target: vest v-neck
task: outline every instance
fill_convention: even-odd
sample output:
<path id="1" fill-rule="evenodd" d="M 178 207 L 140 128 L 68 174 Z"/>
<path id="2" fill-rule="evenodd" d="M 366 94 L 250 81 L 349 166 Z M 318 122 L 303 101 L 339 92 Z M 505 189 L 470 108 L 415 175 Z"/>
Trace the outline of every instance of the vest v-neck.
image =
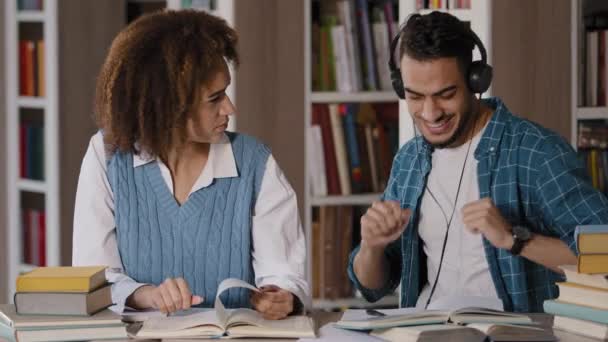
<path id="1" fill-rule="evenodd" d="M 205 191 L 215 191 L 210 187 L 202 188 L 194 192 L 190 193 L 188 197 L 184 203 L 180 205 L 173 193 L 169 188 L 163 177 L 158 163 L 150 163 L 142 166 L 146 175 L 152 186 L 161 207 L 166 210 L 168 215 L 172 215 L 176 214 L 181 218 L 188 218 L 196 212 L 203 206 L 205 201 L 203 199 Z"/>

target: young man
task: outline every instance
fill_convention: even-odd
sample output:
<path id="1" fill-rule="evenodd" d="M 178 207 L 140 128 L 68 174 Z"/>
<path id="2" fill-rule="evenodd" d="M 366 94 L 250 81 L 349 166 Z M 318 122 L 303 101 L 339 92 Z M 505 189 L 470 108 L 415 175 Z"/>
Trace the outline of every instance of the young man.
<path id="1" fill-rule="evenodd" d="M 441 297 L 474 295 L 501 299 L 505 310 L 521 312 L 540 312 L 544 300 L 558 296 L 555 282 L 563 279 L 559 265 L 576 263 L 576 248 L 573 233 L 576 225 L 608 223 L 608 200 L 588 183 L 585 169 L 568 143 L 554 133 L 536 124 L 514 116 L 498 98 L 480 100 L 474 95 L 486 91 L 491 81 L 491 67 L 485 63 L 485 52 L 479 39 L 465 24 L 449 14 L 434 12 L 427 15 L 412 15 L 400 33 L 400 71 L 393 65 L 393 81 L 398 95 L 405 98 L 419 135 L 404 145 L 395 157 L 389 182 L 381 201 L 374 203 L 361 220 L 361 244 L 351 255 L 348 275 L 367 300 L 374 301 L 393 291 L 401 283 L 401 307 L 424 306 Z M 477 44 L 484 60 L 472 62 L 472 51 Z"/>

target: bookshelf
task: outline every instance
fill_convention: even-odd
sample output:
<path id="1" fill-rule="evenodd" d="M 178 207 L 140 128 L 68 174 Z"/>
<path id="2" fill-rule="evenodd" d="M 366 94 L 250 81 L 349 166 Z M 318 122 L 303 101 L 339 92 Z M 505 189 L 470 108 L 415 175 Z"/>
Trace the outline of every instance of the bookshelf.
<path id="1" fill-rule="evenodd" d="M 76 185 L 82 159 L 89 140 L 95 130 L 91 112 L 96 76 L 112 39 L 125 22 L 122 17 L 124 0 L 110 0 L 102 2 L 84 2 L 72 0 L 45 0 L 38 2 L 43 7 L 36 9 L 20 9 L 17 5 L 24 2 L 12 0 L 4 2 L 3 25 L 4 44 L 3 55 L 6 68 L 6 81 L 3 85 L 6 99 L 6 135 L 3 135 L 7 163 L 3 164 L 6 174 L 7 210 L 6 220 L 7 248 L 5 254 L 7 261 L 7 276 L 1 280 L 5 285 L 8 300 L 12 300 L 17 276 L 40 265 L 69 265 L 71 261 L 72 220 Z M 30 40 L 33 50 L 23 49 Z"/>
<path id="2" fill-rule="evenodd" d="M 21 10 L 17 8 L 17 1 L 7 1 L 5 9 L 6 79 L 7 132 L 6 136 L 7 160 L 15 162 L 7 162 L 7 188 L 8 206 L 7 210 L 8 244 L 8 290 L 10 299 L 14 289 L 16 276 L 20 273 L 29 271 L 34 267 L 33 262 L 37 264 L 60 265 L 60 231 L 59 227 L 60 215 L 58 148 L 58 119 L 59 115 L 57 65 L 58 31 L 56 5 L 54 0 L 46 0 L 40 9 Z M 23 57 L 19 47 L 23 41 L 44 41 L 43 62 L 39 64 L 34 62 L 38 70 L 44 70 L 38 76 L 39 86 L 44 88 L 43 96 L 37 91 L 33 94 L 22 91 L 23 84 L 34 82 L 34 77 L 23 78 L 23 66 L 18 68 Z M 32 209 L 36 209 L 37 215 L 44 213 L 43 217 L 38 216 L 38 245 L 29 244 L 29 249 L 37 249 L 33 256 L 24 256 L 25 243 L 23 237 L 25 210 Z M 42 141 L 33 142 L 37 138 L 27 139 L 21 136 L 26 132 L 30 132 L 30 127 L 25 127 L 27 118 L 41 125 L 41 130 L 35 131 L 31 130 L 32 134 L 41 133 Z M 36 144 L 43 149 L 40 155 L 30 157 L 31 153 L 19 151 L 24 138 L 29 148 Z M 22 160 L 25 156 L 27 164 L 36 164 L 37 172 L 42 171 L 42 177 L 34 177 L 28 172 L 24 175 Z M 36 225 L 28 225 L 30 237 Z"/>
<path id="3" fill-rule="evenodd" d="M 304 63 L 305 85 L 304 103 L 305 107 L 305 156 L 312 155 L 319 151 L 318 142 L 314 142 L 311 123 L 314 115 L 314 106 L 347 103 L 367 104 L 398 103 L 398 145 L 400 146 L 414 136 L 414 130 L 404 101 L 399 101 L 392 89 L 380 86 L 378 90 L 363 90 L 345 91 L 337 85 L 331 90 L 319 86 L 319 76 L 313 75 L 320 62 L 315 61 L 321 53 L 313 50 L 317 34 L 317 29 L 313 23 L 319 11 L 314 0 L 305 0 L 304 5 L 305 30 L 304 37 L 305 59 Z M 318 224 L 321 208 L 328 206 L 333 207 L 361 207 L 353 210 L 352 219 L 355 223 L 352 234 L 357 234 L 357 223 L 365 208 L 381 196 L 381 192 L 353 193 L 346 195 L 328 192 L 319 194 L 314 188 L 314 177 L 311 169 L 312 159 L 306 158 L 305 163 L 306 176 L 304 182 L 304 228 L 307 238 L 308 263 L 307 268 L 307 278 L 318 296 L 313 299 L 313 307 L 320 309 L 339 309 L 351 307 L 367 308 L 397 306 L 399 301 L 398 294 L 388 296 L 377 303 L 369 303 L 354 294 L 347 296 L 327 296 L 315 290 L 317 277 L 322 277 L 315 268 L 328 266 L 312 266 L 321 262 L 314 258 L 319 252 L 315 249 L 319 232 L 323 230 Z M 442 8 L 437 10 L 447 11 L 465 21 L 469 21 L 490 54 L 491 50 L 490 38 L 491 34 L 491 0 L 472 0 L 469 8 L 448 9 Z M 417 0 L 395 0 L 394 15 L 400 24 L 413 12 L 429 13 L 431 9 L 419 9 Z M 479 59 L 479 53 L 476 49 L 474 57 Z M 381 59 L 375 63 L 387 63 Z M 358 1 L 349 2 L 354 6 Z M 392 29 L 397 32 L 396 25 Z M 339 77 L 335 75 L 337 84 Z M 353 246 L 357 243 L 353 238 Z M 450 0 L 451 4 L 457 2 Z"/>
<path id="4" fill-rule="evenodd" d="M 608 195 L 608 46 L 608 5 L 604 2 L 595 0 L 579 1 L 571 0 L 571 56 L 571 101 L 572 105 L 571 144 L 579 151 L 579 155 L 586 164 L 593 186 Z"/>

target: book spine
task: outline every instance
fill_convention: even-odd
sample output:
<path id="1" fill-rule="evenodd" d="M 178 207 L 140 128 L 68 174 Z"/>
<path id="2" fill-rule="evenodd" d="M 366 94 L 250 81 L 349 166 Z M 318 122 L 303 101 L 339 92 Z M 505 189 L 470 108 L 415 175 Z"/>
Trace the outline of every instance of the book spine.
<path id="1" fill-rule="evenodd" d="M 608 324 L 608 310 L 604 310 L 578 305 L 560 302 L 555 300 L 546 300 L 543 304 L 544 311 L 549 314 L 558 315 L 591 321 L 599 323 Z"/>

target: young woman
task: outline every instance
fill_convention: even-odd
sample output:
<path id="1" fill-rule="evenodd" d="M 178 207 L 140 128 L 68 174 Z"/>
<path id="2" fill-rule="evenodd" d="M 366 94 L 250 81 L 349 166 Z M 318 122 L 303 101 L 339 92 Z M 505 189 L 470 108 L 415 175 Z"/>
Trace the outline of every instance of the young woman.
<path id="1" fill-rule="evenodd" d="M 184 10 L 160 12 L 142 17 L 128 26 L 115 38 L 98 79 L 96 99 L 96 117 L 100 131 L 92 137 L 81 168 L 75 205 L 73 265 L 109 265 L 108 278 L 113 283 L 112 296 L 118 312 L 126 305 L 138 309 L 155 308 L 165 312 L 187 309 L 192 305 L 213 306 L 218 284 L 227 277 L 239 278 L 263 288 L 262 294 L 251 295 L 246 290 L 229 290 L 222 298 L 227 307 L 252 307 L 270 319 L 281 319 L 309 301 L 309 287 L 304 278 L 305 260 L 305 241 L 297 209 L 296 195 L 267 147 L 251 137 L 226 131 L 229 115 L 235 113 L 235 108 L 225 92 L 230 82 L 228 63 L 238 64 L 237 35 L 223 20 L 201 11 Z"/>

